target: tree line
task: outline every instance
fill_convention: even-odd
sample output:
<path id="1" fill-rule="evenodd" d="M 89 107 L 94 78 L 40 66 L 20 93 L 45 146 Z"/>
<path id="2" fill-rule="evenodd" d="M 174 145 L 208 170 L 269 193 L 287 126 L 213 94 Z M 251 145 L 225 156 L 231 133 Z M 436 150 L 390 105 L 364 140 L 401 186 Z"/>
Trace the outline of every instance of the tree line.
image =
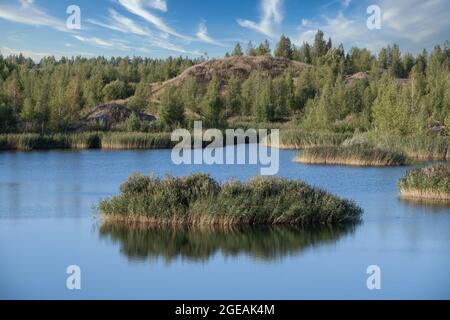
<path id="1" fill-rule="evenodd" d="M 403 135 L 441 133 L 450 133 L 450 44 L 436 45 L 430 53 L 424 50 L 418 54 L 402 53 L 398 45 L 388 46 L 375 53 L 363 48 L 352 48 L 346 53 L 342 44 L 334 47 L 331 39 L 325 39 L 323 32 L 318 31 L 312 44 L 306 43 L 296 47 L 287 36 L 282 36 L 273 51 L 267 40 L 255 47 L 250 41 L 245 51 L 239 42 L 228 56 L 272 56 L 301 62 L 311 66 L 304 69 L 297 78 L 289 68 L 281 75 L 274 78 L 262 70 L 255 70 L 246 80 L 233 75 L 230 79 L 213 78 L 206 87 L 189 78 L 181 87 L 167 87 L 160 98 L 160 105 L 157 109 L 158 123 L 165 129 L 181 126 L 189 126 L 193 119 L 202 118 L 208 127 L 225 127 L 231 117 L 251 118 L 260 123 L 291 120 L 294 125 L 311 130 L 346 132 L 375 130 Z M 77 58 L 56 60 L 50 57 L 35 63 L 20 56 L 0 57 L 0 130 L 4 132 L 17 130 L 16 124 L 23 120 L 30 126 L 29 130 L 51 131 L 64 131 L 88 109 L 99 103 L 131 97 L 127 105 L 138 111 L 155 110 L 149 91 L 149 84 L 173 78 L 187 68 L 202 61 L 185 58 L 169 58 L 162 60 L 131 58 Z"/>

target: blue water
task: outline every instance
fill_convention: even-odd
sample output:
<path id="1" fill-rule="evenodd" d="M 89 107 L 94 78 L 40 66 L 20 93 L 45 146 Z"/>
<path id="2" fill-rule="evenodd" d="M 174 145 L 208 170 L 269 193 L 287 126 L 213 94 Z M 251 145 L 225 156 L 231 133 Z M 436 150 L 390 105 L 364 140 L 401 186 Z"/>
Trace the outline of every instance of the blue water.
<path id="1" fill-rule="evenodd" d="M 343 197 L 355 200 L 364 210 L 362 223 L 347 230 L 327 230 L 310 233 L 299 230 L 245 230 L 227 234 L 172 234 L 159 230 L 110 230 L 104 227 L 96 214 L 95 207 L 100 199 L 117 194 L 120 184 L 132 173 L 185 175 L 191 172 L 207 172 L 221 181 L 233 178 L 244 180 L 259 174 L 259 167 L 250 165 L 208 166 L 176 166 L 171 163 L 170 150 L 144 151 L 57 151 L 22 153 L 0 153 L 0 298 L 29 299 L 217 299 L 422 299 L 450 299 L 450 207 L 406 202 L 399 199 L 395 183 L 410 167 L 386 168 L 361 168 L 337 166 L 308 166 L 292 162 L 294 151 L 280 151 L 280 176 L 302 180 Z M 66 267 L 77 264 L 81 269 L 81 290 L 67 290 L 66 285 Z M 381 267 L 381 290 L 368 290 L 366 269 L 370 264 Z"/>

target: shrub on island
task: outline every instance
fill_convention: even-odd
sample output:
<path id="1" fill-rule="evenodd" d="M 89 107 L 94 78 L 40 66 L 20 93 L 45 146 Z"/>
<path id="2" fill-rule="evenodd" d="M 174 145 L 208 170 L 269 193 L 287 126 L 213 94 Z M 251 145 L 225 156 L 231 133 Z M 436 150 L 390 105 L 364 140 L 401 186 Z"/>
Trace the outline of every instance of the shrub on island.
<path id="1" fill-rule="evenodd" d="M 105 218 L 117 221 L 132 222 L 144 222 L 154 224 L 211 225 L 322 225 L 347 223 L 359 221 L 362 210 L 351 201 L 343 200 L 324 191 L 311 187 L 300 181 L 293 181 L 280 178 L 256 177 L 247 182 L 232 181 L 220 184 L 206 174 L 193 174 L 187 177 L 177 178 L 169 176 L 164 179 L 139 175 L 133 175 L 121 186 L 119 195 L 100 202 L 99 208 Z"/>
<path id="2" fill-rule="evenodd" d="M 398 183 L 400 191 L 402 197 L 416 199 L 435 200 L 450 201 L 450 165 L 442 164 L 429 167 L 413 170 L 407 173 Z"/>

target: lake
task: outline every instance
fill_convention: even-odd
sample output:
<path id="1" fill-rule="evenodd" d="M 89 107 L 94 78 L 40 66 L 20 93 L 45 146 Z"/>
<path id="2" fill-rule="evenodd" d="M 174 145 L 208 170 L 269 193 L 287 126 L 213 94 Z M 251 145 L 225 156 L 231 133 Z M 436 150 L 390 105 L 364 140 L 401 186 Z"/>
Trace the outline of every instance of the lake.
<path id="1" fill-rule="evenodd" d="M 450 208 L 441 205 L 407 202 L 399 199 L 396 183 L 411 167 L 381 168 L 364 168 L 337 166 L 312 166 L 293 163 L 294 151 L 280 151 L 280 176 L 301 180 L 345 198 L 352 199 L 364 209 L 363 222 L 354 226 L 302 230 L 297 228 L 249 228 L 230 230 L 169 230 L 122 227 L 115 225 L 102 225 L 95 208 L 100 199 L 117 194 L 121 183 L 132 173 L 181 176 L 194 172 L 207 172 L 220 181 L 235 178 L 245 180 L 260 173 L 259 167 L 250 165 L 193 165 L 177 166 L 171 163 L 170 150 L 114 151 L 82 151 L 8 152 L 0 153 L 0 298 L 19 299 L 450 299 Z M 66 267 L 77 264 L 81 269 L 81 290 L 67 290 L 66 285 Z M 381 268 L 381 290 L 368 290 L 367 285 L 367 267 L 375 264 Z"/>

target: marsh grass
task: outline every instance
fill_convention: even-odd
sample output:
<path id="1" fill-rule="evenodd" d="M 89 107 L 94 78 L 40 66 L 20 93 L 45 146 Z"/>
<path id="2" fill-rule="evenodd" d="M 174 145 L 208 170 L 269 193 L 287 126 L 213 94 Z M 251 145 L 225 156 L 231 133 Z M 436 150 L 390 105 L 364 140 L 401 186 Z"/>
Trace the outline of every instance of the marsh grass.
<path id="1" fill-rule="evenodd" d="M 368 144 L 380 149 L 389 150 L 407 155 L 409 159 L 422 161 L 433 160 L 450 160 L 450 137 L 435 135 L 437 136 L 399 136 L 369 132 L 371 133 L 357 134 L 346 141 L 343 145 L 360 144 Z"/>
<path id="2" fill-rule="evenodd" d="M 112 132 L 108 133 L 100 132 L 83 132 L 78 133 L 46 135 L 34 134 L 8 134 L 0 135 L 0 150 L 15 150 L 26 151 L 46 149 L 118 149 L 154 149 L 171 148 L 174 144 L 171 140 L 170 133 L 132 133 Z"/>
<path id="3" fill-rule="evenodd" d="M 43 135 L 37 134 L 10 134 L 0 135 L 0 150 L 15 150 L 26 151 L 44 149 L 66 149 L 70 148 L 75 149 L 81 149 L 98 148 L 100 145 L 101 133 L 89 132 L 84 133 L 68 134 Z"/>
<path id="4" fill-rule="evenodd" d="M 254 178 L 247 182 L 231 181 L 220 185 L 208 175 L 202 174 L 194 174 L 183 178 L 167 177 L 163 179 L 138 175 L 133 175 L 121 186 L 119 195 L 100 202 L 99 209 L 108 220 L 126 221 L 152 224 L 157 225 L 190 225 L 203 226 L 220 225 L 224 226 L 241 225 L 305 225 L 336 224 L 352 222 L 359 220 L 362 210 L 352 202 L 344 200 L 318 189 L 312 188 L 299 181 L 292 181 L 279 178 Z"/>
<path id="5" fill-rule="evenodd" d="M 296 129 L 280 129 L 280 143 L 277 145 L 273 144 L 269 141 L 268 145 L 278 148 L 283 149 L 306 149 L 319 146 L 336 146 L 341 144 L 347 139 L 351 137 L 351 134 L 338 133 L 326 132 L 309 132 L 304 130 Z"/>
<path id="6" fill-rule="evenodd" d="M 450 165 L 442 164 L 410 171 L 402 178 L 400 180 L 398 184 L 400 190 L 401 196 L 405 198 L 450 201 Z"/>
<path id="7" fill-rule="evenodd" d="M 171 133 L 141 133 L 137 132 L 125 133 L 120 133 L 110 133 L 104 134 L 101 141 L 101 145 L 102 149 L 118 150 L 131 149 L 164 149 L 173 147 L 176 144 L 171 141 Z"/>
<path id="8" fill-rule="evenodd" d="M 301 154 L 296 157 L 295 161 L 308 164 L 324 164 L 341 165 L 364 166 L 397 166 L 404 165 L 407 161 L 406 156 L 400 153 L 374 148 L 372 146 L 364 145 L 352 145 L 350 146 L 320 147 L 309 148 L 303 151 Z"/>

